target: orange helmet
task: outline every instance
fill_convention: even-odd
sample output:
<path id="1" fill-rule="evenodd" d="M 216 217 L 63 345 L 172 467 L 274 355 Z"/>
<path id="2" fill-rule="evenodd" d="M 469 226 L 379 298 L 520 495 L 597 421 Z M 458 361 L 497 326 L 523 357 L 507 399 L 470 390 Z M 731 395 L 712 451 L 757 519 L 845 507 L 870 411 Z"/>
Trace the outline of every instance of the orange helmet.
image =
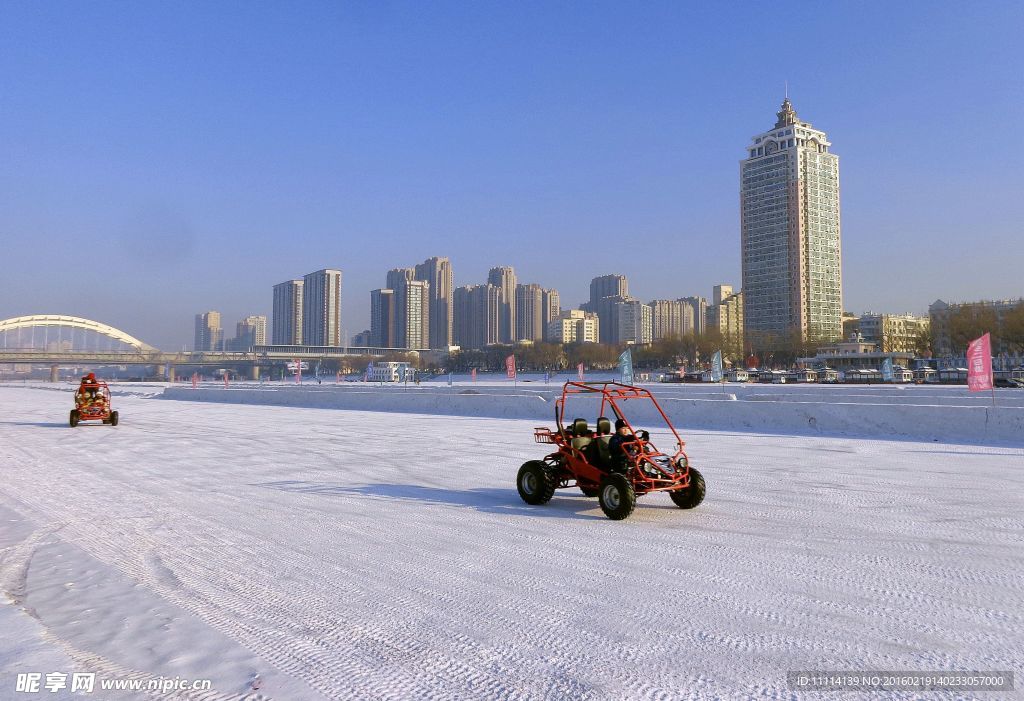
<path id="1" fill-rule="evenodd" d="M 86 377 L 91 382 L 95 382 L 96 378 L 94 373 L 90 372 Z"/>

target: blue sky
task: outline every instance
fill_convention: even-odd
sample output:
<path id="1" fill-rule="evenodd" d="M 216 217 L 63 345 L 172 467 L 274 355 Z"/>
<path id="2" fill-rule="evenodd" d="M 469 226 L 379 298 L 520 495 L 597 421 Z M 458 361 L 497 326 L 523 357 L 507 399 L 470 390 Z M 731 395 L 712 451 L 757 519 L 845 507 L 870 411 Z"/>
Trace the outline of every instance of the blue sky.
<path id="1" fill-rule="evenodd" d="M 490 266 L 514 265 L 521 280 L 559 288 L 565 308 L 585 300 L 590 277 L 613 272 L 629 275 L 631 292 L 643 300 L 711 293 L 712 284 L 740 282 L 738 165 L 750 136 L 772 127 L 786 80 L 799 117 L 827 131 L 841 160 L 845 307 L 851 311 L 924 312 L 931 300 L 1024 296 L 1024 168 L 1023 6 L 1020 2 L 693 3 L 283 3 L 41 3 L 0 1 L 0 316 L 67 312 L 112 324 L 165 349 L 191 343 L 193 314 L 217 308 L 231 329 L 243 315 L 270 312 L 272 284 L 324 267 L 343 269 L 343 323 L 350 336 L 368 325 L 369 290 L 383 285 L 386 270 L 439 254 L 451 257 L 457 285 L 483 282 Z"/>

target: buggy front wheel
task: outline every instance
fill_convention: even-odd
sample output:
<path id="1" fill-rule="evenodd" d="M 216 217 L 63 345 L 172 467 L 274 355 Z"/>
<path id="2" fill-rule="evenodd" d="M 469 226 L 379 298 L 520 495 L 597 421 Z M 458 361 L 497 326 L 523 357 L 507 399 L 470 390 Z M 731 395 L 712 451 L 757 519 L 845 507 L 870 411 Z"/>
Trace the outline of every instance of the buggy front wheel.
<path id="1" fill-rule="evenodd" d="M 109 420 L 110 425 L 117 426 L 119 419 L 119 415 L 117 411 L 113 411 L 110 415 Z"/>
<path id="2" fill-rule="evenodd" d="M 78 410 L 74 409 L 70 411 L 70 415 L 69 420 L 70 427 L 75 427 L 78 425 L 80 416 Z"/>
<path id="3" fill-rule="evenodd" d="M 522 465 L 517 476 L 517 489 L 524 502 L 533 505 L 541 505 L 547 503 L 552 498 L 556 486 L 543 461 L 528 461 Z"/>
<path id="4" fill-rule="evenodd" d="M 684 489 L 669 492 L 670 497 L 677 507 L 684 509 L 692 509 L 699 505 L 704 499 L 706 486 L 704 479 L 699 471 L 692 467 L 689 468 L 690 478 L 690 483 L 688 487 Z"/>
<path id="5" fill-rule="evenodd" d="M 627 518 L 634 510 L 636 503 L 636 496 L 632 485 L 624 475 L 618 474 L 609 474 L 602 479 L 598 496 L 601 509 L 610 520 L 621 520 Z"/>

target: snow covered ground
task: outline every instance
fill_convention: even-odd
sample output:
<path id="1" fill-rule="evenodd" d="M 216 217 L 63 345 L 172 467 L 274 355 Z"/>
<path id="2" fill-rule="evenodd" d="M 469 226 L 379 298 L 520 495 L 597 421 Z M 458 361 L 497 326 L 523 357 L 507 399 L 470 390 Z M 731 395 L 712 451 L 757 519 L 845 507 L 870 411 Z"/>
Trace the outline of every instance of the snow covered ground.
<path id="1" fill-rule="evenodd" d="M 708 479 L 708 499 L 695 511 L 680 511 L 663 495 L 645 496 L 627 521 L 607 521 L 594 500 L 563 490 L 544 508 L 522 504 L 513 485 L 519 464 L 544 452 L 531 439 L 536 421 L 171 401 L 148 398 L 144 389 L 115 397 L 122 425 L 66 427 L 71 393 L 0 385 L 6 415 L 0 419 L 0 699 L 34 698 L 14 691 L 19 672 L 96 672 L 100 678 L 210 678 L 213 690 L 151 697 L 203 699 L 535 699 L 824 698 L 788 689 L 786 670 L 1015 670 L 1024 668 L 1024 449 L 758 433 L 687 432 L 689 454 Z M 141 694 L 42 692 L 42 698 L 141 698 Z M 972 694 L 904 692 L 890 698 L 965 698 Z"/>

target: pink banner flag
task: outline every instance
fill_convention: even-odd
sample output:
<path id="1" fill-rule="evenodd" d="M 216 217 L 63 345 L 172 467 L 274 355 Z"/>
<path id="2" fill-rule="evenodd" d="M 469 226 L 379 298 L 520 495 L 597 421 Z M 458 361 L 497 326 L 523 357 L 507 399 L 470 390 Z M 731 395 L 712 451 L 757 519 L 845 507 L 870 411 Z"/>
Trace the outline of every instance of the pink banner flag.
<path id="1" fill-rule="evenodd" d="M 224 387 L 228 389 L 229 383 L 229 378 L 227 373 L 225 373 L 223 378 L 224 382 Z"/>
<path id="2" fill-rule="evenodd" d="M 295 359 L 295 384 L 301 384 L 301 362 L 299 359 Z"/>
<path id="3" fill-rule="evenodd" d="M 516 379 L 516 368 L 515 359 L 514 355 L 511 355 L 506 358 L 506 363 L 507 377 L 510 379 Z"/>
<path id="4" fill-rule="evenodd" d="M 471 371 L 471 380 L 472 382 L 476 382 L 477 376 L 477 370 L 478 369 L 474 368 Z"/>
<path id="5" fill-rule="evenodd" d="M 578 379 L 581 381 L 585 380 L 584 379 L 584 363 L 580 362 L 578 366 Z"/>
<path id="6" fill-rule="evenodd" d="M 198 373 L 194 372 L 191 379 L 192 387 L 194 389 L 196 389 L 198 385 L 198 380 L 199 378 Z"/>
<path id="7" fill-rule="evenodd" d="M 968 387 L 970 392 L 985 391 L 993 389 L 992 363 L 990 334 L 986 333 L 981 337 L 970 342 L 966 356 L 968 368 Z"/>

